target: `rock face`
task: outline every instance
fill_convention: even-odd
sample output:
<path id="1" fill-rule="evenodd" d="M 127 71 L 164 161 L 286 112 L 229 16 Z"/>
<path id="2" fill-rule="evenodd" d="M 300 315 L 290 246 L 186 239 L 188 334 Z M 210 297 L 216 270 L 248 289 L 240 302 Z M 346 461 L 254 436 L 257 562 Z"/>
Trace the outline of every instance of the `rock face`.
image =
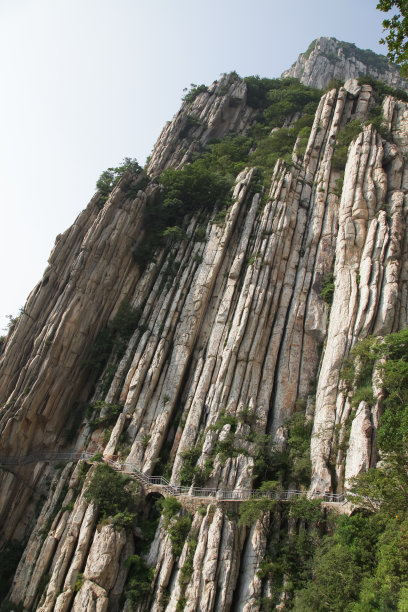
<path id="1" fill-rule="evenodd" d="M 377 54 L 369 50 L 358 49 L 355 45 L 339 41 L 334 38 L 320 37 L 311 43 L 307 51 L 299 55 L 297 60 L 290 69 L 281 74 L 282 78 L 289 77 L 297 78 L 305 85 L 322 89 L 327 87 L 331 79 L 337 79 L 343 82 L 348 79 L 366 75 L 382 81 L 394 88 L 400 88 L 407 91 L 408 87 L 407 81 L 400 76 L 400 71 L 397 65 L 390 64 L 385 56 Z"/>
<path id="2" fill-rule="evenodd" d="M 376 462 L 375 436 L 381 400 L 354 408 L 341 382 L 341 368 L 355 342 L 371 334 L 384 335 L 408 325 L 407 191 L 408 104 L 387 96 L 383 104 L 384 138 L 366 119 L 376 103 L 371 86 L 351 80 L 321 97 L 303 154 L 297 141 L 290 162 L 279 160 L 269 176 L 267 192 L 251 164 L 237 175 L 228 207 L 220 217 L 212 210 L 190 214 L 184 236 L 159 247 L 144 270 L 132 257 L 132 249 L 140 245 L 146 230 L 142 213 L 156 202 L 161 187 L 143 174 L 124 174 L 102 207 L 98 193 L 70 229 L 58 239 L 43 278 L 31 295 L 1 354 L 1 455 L 18 456 L 37 453 L 37 462 L 1 471 L 0 522 L 3 542 L 21 541 L 25 546 L 8 597 L 28 610 L 180 610 L 259 610 L 261 597 L 268 597 L 272 585 L 259 574 L 272 522 L 269 516 L 247 528 L 237 523 L 236 507 L 228 508 L 221 501 L 198 508 L 196 500 L 172 521 L 173 531 L 161 521 L 147 546 L 143 537 L 153 500 L 147 495 L 139 510 L 140 524 L 129 528 L 124 507 L 119 522 L 103 516 L 85 494 L 96 470 L 92 468 L 85 476 L 83 464 L 68 463 L 61 471 L 40 458 L 43 451 L 77 449 L 126 459 L 146 474 L 165 473 L 174 485 L 184 484 L 189 469 L 208 487 L 244 490 L 252 488 L 259 440 L 285 447 L 288 421 L 302 405 L 313 424 L 311 451 L 313 491 L 342 491 L 348 479 Z M 231 74 L 183 103 L 181 110 L 164 129 L 153 152 L 147 172 L 154 178 L 166 167 L 182 167 L 212 139 L 249 129 L 257 112 L 247 104 L 247 83 Z M 100 330 L 110 329 L 124 302 L 137 317 L 118 354 L 114 345 L 96 374 L 85 367 L 96 341 L 102 348 Z M 348 149 L 344 176 L 335 161 L 336 145 L 349 122 L 360 126 Z M 147 592 L 132 582 L 132 562 L 142 574 L 140 555 L 151 570 Z M 331 307 L 323 297 L 330 278 L 334 279 Z M 177 549 L 175 534 L 182 524 L 188 528 Z"/>

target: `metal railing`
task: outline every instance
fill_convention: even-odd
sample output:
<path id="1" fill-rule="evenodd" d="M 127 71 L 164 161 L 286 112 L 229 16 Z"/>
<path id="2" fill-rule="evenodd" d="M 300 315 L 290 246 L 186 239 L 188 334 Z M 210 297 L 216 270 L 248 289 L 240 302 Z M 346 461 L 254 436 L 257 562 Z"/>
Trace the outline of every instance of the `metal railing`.
<path id="1" fill-rule="evenodd" d="M 310 499 L 318 499 L 325 502 L 340 503 L 345 501 L 345 493 L 337 494 L 317 491 L 313 492 L 294 490 L 283 490 L 277 489 L 269 491 L 237 489 L 229 490 L 210 488 L 204 488 L 173 485 L 161 476 L 149 476 L 140 471 L 134 464 L 127 462 L 122 463 L 118 460 L 107 458 L 101 459 L 116 470 L 129 474 L 148 487 L 157 487 L 174 496 L 187 496 L 195 498 L 212 498 L 218 501 L 234 501 L 241 502 L 250 499 L 261 499 L 266 498 L 281 501 L 287 501 L 302 497 Z M 72 451 L 74 452 L 48 453 L 36 453 L 19 457 L 12 457 L 0 456 L 0 465 L 7 466 L 18 466 L 38 462 L 89 461 L 94 457 L 93 453 Z"/>

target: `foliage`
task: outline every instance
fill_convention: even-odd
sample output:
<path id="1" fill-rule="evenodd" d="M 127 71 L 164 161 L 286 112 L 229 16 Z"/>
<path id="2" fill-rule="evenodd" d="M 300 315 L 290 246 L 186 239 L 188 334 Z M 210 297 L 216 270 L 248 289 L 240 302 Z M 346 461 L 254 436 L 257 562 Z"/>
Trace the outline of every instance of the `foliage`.
<path id="1" fill-rule="evenodd" d="M 361 568 L 351 560 L 348 548 L 327 539 L 326 545 L 317 550 L 314 561 L 314 572 L 315 578 L 302 590 L 297 595 L 294 602 L 293 610 L 297 612 L 304 612 L 311 609 L 323 612 L 343 612 L 350 609 L 347 604 L 357 598 L 362 575 Z"/>
<path id="2" fill-rule="evenodd" d="M 341 197 L 344 183 L 344 171 L 342 171 L 340 176 L 336 179 L 335 183 L 335 187 L 333 188 L 332 192 L 340 198 Z"/>
<path id="3" fill-rule="evenodd" d="M 75 593 L 79 591 L 83 585 L 84 579 L 83 572 L 82 574 L 81 572 L 77 574 L 77 577 L 75 583 L 73 587 L 73 590 Z"/>
<path id="4" fill-rule="evenodd" d="M 189 164 L 178 170 L 171 168 L 164 171 L 157 180 L 162 186 L 161 195 L 146 209 L 144 221 L 146 232 L 143 241 L 135 246 L 132 251 L 133 258 L 143 268 L 152 260 L 155 250 L 163 246 L 168 235 L 177 240 L 183 239 L 188 220 L 192 214 L 199 212 L 203 215 L 208 215 L 218 207 L 220 213 L 226 214 L 222 209 L 227 205 L 230 191 L 236 176 L 246 165 L 252 141 L 249 137 L 238 135 L 229 135 L 220 141 L 209 144 L 204 151 Z M 196 235 L 197 240 L 205 240 L 205 229 L 201 228 Z"/>
<path id="5" fill-rule="evenodd" d="M 99 413 L 103 411 L 104 415 L 98 418 L 92 419 L 89 423 L 92 430 L 94 430 L 100 427 L 107 428 L 113 425 L 116 421 L 118 416 L 123 410 L 123 405 L 119 404 L 110 404 L 105 402 L 101 400 L 97 400 L 91 404 L 91 410 L 99 414 Z M 100 458 L 94 459 L 92 460 L 97 460 Z"/>
<path id="6" fill-rule="evenodd" d="M 102 208 L 114 187 L 125 173 L 130 172 L 134 174 L 139 174 L 142 169 L 139 165 L 136 159 L 125 157 L 120 166 L 108 168 L 108 169 L 101 173 L 97 181 L 96 186 L 100 195 L 98 202 L 98 206 Z"/>
<path id="7" fill-rule="evenodd" d="M 270 135 L 260 140 L 256 149 L 251 157 L 251 163 L 259 168 L 264 175 L 272 172 L 276 163 L 280 158 L 288 163 L 292 163 L 292 153 L 296 140 L 297 134 L 295 128 L 288 128 L 284 127 L 275 131 Z"/>
<path id="8" fill-rule="evenodd" d="M 288 431 L 287 449 L 288 449 L 289 480 L 294 481 L 299 485 L 303 485 L 308 486 L 310 482 L 311 472 L 310 447 L 310 442 L 313 424 L 311 420 L 307 420 L 303 412 L 295 412 L 287 423 Z"/>
<path id="9" fill-rule="evenodd" d="M 129 570 L 125 586 L 125 593 L 126 597 L 135 608 L 146 596 L 150 594 L 154 575 L 154 568 L 147 566 L 146 562 L 139 555 L 134 554 L 125 561 L 125 565 L 129 568 Z"/>
<path id="10" fill-rule="evenodd" d="M 338 89 L 344 85 L 344 81 L 341 80 L 336 78 L 331 78 L 327 86 L 326 91 L 329 91 L 333 89 Z"/>
<path id="11" fill-rule="evenodd" d="M 180 571 L 179 583 L 183 591 L 188 583 L 192 575 L 193 571 L 193 562 L 195 551 L 197 547 L 198 543 L 198 530 L 192 529 L 187 540 L 188 548 L 188 552 L 184 563 Z"/>
<path id="12" fill-rule="evenodd" d="M 170 168 L 164 171 L 160 176 L 160 183 L 164 186 L 163 208 L 168 220 L 168 224 L 172 224 L 186 214 L 198 209 L 206 209 L 225 205 L 226 197 L 231 187 L 231 183 L 219 172 L 210 170 L 201 158 L 194 163 L 185 165 L 181 170 Z"/>
<path id="13" fill-rule="evenodd" d="M 304 54 L 305 59 L 308 59 L 315 48 L 317 43 L 317 38 L 310 43 L 310 44 L 308 48 Z"/>
<path id="14" fill-rule="evenodd" d="M 114 523 L 120 526 L 125 526 L 129 524 L 129 515 L 135 516 L 137 505 L 137 498 L 131 486 L 132 479 L 116 472 L 106 464 L 98 464 L 95 469 L 91 482 L 85 494 L 85 498 L 96 505 L 102 518 L 114 517 Z"/>
<path id="15" fill-rule="evenodd" d="M 158 508 L 159 508 L 163 518 L 163 528 L 167 529 L 170 523 L 172 518 L 176 516 L 181 509 L 181 504 L 174 496 L 169 496 L 165 498 L 160 498 L 157 502 Z"/>
<path id="16" fill-rule="evenodd" d="M 98 452 L 94 454 L 89 460 L 90 464 L 92 462 L 101 462 L 103 457 L 103 456 L 102 452 Z"/>
<path id="17" fill-rule="evenodd" d="M 210 426 L 211 430 L 221 431 L 225 425 L 230 425 L 231 429 L 233 433 L 235 432 L 238 424 L 238 418 L 233 415 L 222 410 L 219 414 L 218 418 L 214 424 Z"/>
<path id="18" fill-rule="evenodd" d="M 270 125 L 282 125 L 285 118 L 297 112 L 301 112 L 307 104 L 313 103 L 315 109 L 321 95 L 320 91 L 303 85 L 296 79 L 280 79 L 278 86 L 269 90 L 267 96 L 269 105 L 265 111 L 265 116 Z"/>
<path id="19" fill-rule="evenodd" d="M 388 48 L 387 58 L 392 61 L 401 64 L 401 73 L 405 78 L 408 74 L 408 43 L 407 39 L 408 27 L 408 10 L 406 0 L 380 0 L 377 5 L 377 9 L 386 13 L 394 9 L 398 11 L 397 13 L 383 21 L 383 29 L 387 34 L 384 38 L 380 40 L 380 44 L 386 44 Z"/>
<path id="20" fill-rule="evenodd" d="M 205 225 L 200 225 L 196 227 L 194 234 L 194 240 L 197 242 L 205 242 L 207 238 L 206 227 Z"/>
<path id="21" fill-rule="evenodd" d="M 183 515 L 176 517 L 172 520 L 168 529 L 169 537 L 171 541 L 173 554 L 178 557 L 181 553 L 186 539 L 191 527 L 192 520 L 190 515 Z"/>
<path id="22" fill-rule="evenodd" d="M 250 526 L 254 524 L 266 514 L 277 509 L 280 506 L 278 501 L 267 497 L 258 499 L 252 498 L 241 503 L 239 507 L 239 525 L 246 526 Z"/>
<path id="23" fill-rule="evenodd" d="M 168 227 L 162 232 L 162 236 L 169 238 L 172 242 L 173 240 L 177 242 L 184 240 L 187 237 L 184 231 L 181 227 L 177 226 L 171 226 L 173 227 Z"/>
<path id="24" fill-rule="evenodd" d="M 381 104 L 386 96 L 390 95 L 396 98 L 404 101 L 408 101 L 408 93 L 401 89 L 397 88 L 393 88 L 385 83 L 381 81 L 379 81 L 368 75 L 358 77 L 359 85 L 367 84 L 371 85 L 373 89 L 373 92 L 378 104 Z"/>
<path id="25" fill-rule="evenodd" d="M 180 503 L 175 497 L 170 496 L 158 500 L 157 504 L 161 511 L 163 519 L 162 525 L 163 529 L 167 530 L 169 537 L 171 541 L 173 554 L 176 556 L 180 555 L 185 541 L 191 527 L 192 519 L 188 513 L 180 514 L 178 513 L 183 509 Z"/>
<path id="26" fill-rule="evenodd" d="M 247 97 L 246 101 L 248 106 L 257 109 L 264 109 L 268 104 L 268 91 L 273 88 L 279 79 L 260 78 L 258 75 L 243 78 L 247 88 Z"/>
<path id="27" fill-rule="evenodd" d="M 359 61 L 365 64 L 370 67 L 376 68 L 379 72 L 383 72 L 389 70 L 389 63 L 385 57 L 372 51 L 368 49 L 362 49 L 358 48 L 355 44 L 342 41 L 339 41 L 339 44 L 343 51 L 346 57 L 355 57 Z"/>
<path id="28" fill-rule="evenodd" d="M 333 534 L 325 538 L 316 550 L 312 567 L 314 579 L 298 592 L 295 599 L 293 609 L 300 610 L 367 612 L 377 610 L 406 610 L 408 587 L 408 459 L 407 447 L 408 437 L 408 328 L 399 332 L 387 335 L 382 341 L 370 337 L 355 345 L 351 353 L 350 360 L 343 371 L 349 383 L 362 394 L 372 391 L 370 387 L 374 364 L 378 365 L 385 395 L 384 407 L 377 438 L 382 460 L 380 466 L 361 474 L 353 480 L 350 498 L 360 509 L 354 516 L 341 516 Z"/>
<path id="29" fill-rule="evenodd" d="M 200 119 L 196 116 L 192 114 L 187 114 L 186 119 L 184 127 L 180 133 L 179 136 L 180 138 L 184 138 L 188 136 L 191 128 L 193 128 L 202 125 L 202 123 Z"/>
<path id="30" fill-rule="evenodd" d="M 326 277 L 323 284 L 322 289 L 320 293 L 320 297 L 328 304 L 331 305 L 333 300 L 334 290 L 335 287 L 334 282 L 334 273 L 330 272 Z"/>
<path id="31" fill-rule="evenodd" d="M 83 362 L 83 367 L 91 371 L 96 379 L 100 374 L 111 356 L 113 367 L 106 374 L 106 379 L 104 376 L 104 390 L 107 392 L 116 369 L 115 366 L 124 354 L 128 343 L 132 335 L 137 328 L 141 313 L 141 308 L 134 308 L 128 301 L 123 301 L 120 305 L 115 317 L 108 323 L 107 327 L 99 332 L 89 350 L 87 358 Z"/>
<path id="32" fill-rule="evenodd" d="M 184 101 L 191 104 L 200 93 L 209 91 L 208 90 L 208 88 L 204 84 L 198 85 L 192 83 L 190 86 L 190 90 L 184 95 L 183 100 Z"/>
<path id="33" fill-rule="evenodd" d="M 363 128 L 361 122 L 358 120 L 352 120 L 337 133 L 335 149 L 332 160 L 332 167 L 337 170 L 343 170 L 346 164 L 349 145 L 361 132 Z"/>
<path id="34" fill-rule="evenodd" d="M 215 223 L 224 225 L 231 188 L 238 173 L 246 166 L 257 166 L 264 175 L 271 172 L 278 158 L 284 157 L 288 163 L 292 162 L 292 150 L 299 132 L 299 154 L 303 154 L 306 147 L 314 112 L 320 96 L 319 92 L 303 85 L 295 79 L 263 79 L 256 76 L 244 79 L 247 85 L 247 103 L 261 111 L 248 136 L 229 134 L 221 140 L 212 142 L 202 151 L 196 154 L 191 163 L 180 169 L 168 168 L 157 178 L 162 187 L 161 195 L 146 209 L 144 219 L 145 234 L 143 240 L 132 247 L 132 255 L 142 270 L 153 259 L 155 251 L 169 243 L 168 237 L 178 240 L 182 240 L 192 214 L 200 213 L 203 218 L 216 210 Z M 271 129 L 282 124 L 287 117 L 303 112 L 306 116 L 296 122 L 293 128 L 285 128 L 271 135 Z M 205 87 L 194 85 L 184 99 L 191 102 Z M 186 130 L 198 123 L 197 118 L 190 115 L 185 126 Z M 197 241 L 205 239 L 205 233 L 201 230 L 196 236 Z"/>
<path id="35" fill-rule="evenodd" d="M 297 152 L 300 156 L 305 154 L 311 131 L 311 127 L 310 126 L 306 126 L 302 128 L 301 128 L 297 136 Z"/>
<path id="36" fill-rule="evenodd" d="M 179 472 L 180 484 L 183 486 L 190 486 L 194 482 L 194 478 L 196 473 L 196 465 L 199 458 L 201 454 L 201 445 L 197 445 L 188 449 L 187 449 L 180 454 L 183 459 L 183 464 Z"/>

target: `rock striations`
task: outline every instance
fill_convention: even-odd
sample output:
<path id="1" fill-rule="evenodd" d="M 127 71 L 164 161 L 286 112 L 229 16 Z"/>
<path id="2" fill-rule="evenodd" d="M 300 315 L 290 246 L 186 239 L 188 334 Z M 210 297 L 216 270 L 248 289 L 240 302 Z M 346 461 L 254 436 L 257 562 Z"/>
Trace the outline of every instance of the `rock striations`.
<path id="1" fill-rule="evenodd" d="M 56 611 L 78 610 L 259 611 L 261 599 L 269 596 L 271 584 L 258 572 L 266 550 L 270 516 L 247 527 L 237 522 L 234 505 L 192 503 L 178 517 L 187 527 L 179 547 L 164 517 L 148 539 L 146 521 L 154 514 L 152 495 L 145 497 L 137 526 L 128 526 L 123 505 L 120 519 L 105 520 L 87 493 L 98 467 L 77 463 L 57 465 L 41 460 L 41 452 L 73 449 L 126 459 L 147 475 L 164 473 L 173 485 L 189 484 L 224 489 L 251 489 L 254 485 L 260 440 L 285 449 L 288 419 L 302 408 L 313 425 L 311 490 L 342 492 L 349 479 L 376 462 L 375 433 L 382 405 L 379 393 L 373 407 L 364 401 L 354 407 L 341 382 L 342 365 L 357 341 L 371 334 L 383 336 L 408 324 L 407 192 L 408 104 L 388 95 L 383 102 L 381 134 L 370 121 L 372 108 L 379 106 L 371 86 L 351 80 L 321 96 L 304 150 L 297 139 L 291 158 L 277 161 L 265 187 L 251 163 L 236 176 L 228 207 L 220 215 L 215 208 L 189 215 L 183 236 L 160 244 L 149 263 L 142 265 L 131 256 L 147 235 L 143 215 L 160 196 L 161 187 L 155 179 L 166 167 L 182 168 L 211 141 L 250 130 L 259 111 L 247 103 L 248 83 L 234 74 L 225 76 L 187 101 L 160 135 L 145 173 L 124 173 L 104 204 L 97 193 L 69 230 L 58 237 L 42 280 L 33 291 L 1 351 L 0 456 L 21 456 L 38 453 L 38 462 L 0 470 L 0 522 L 3 545 L 21 543 L 23 552 L 6 598 L 27 610 Z M 347 78 L 366 72 L 395 86 L 403 86 L 394 68 L 367 68 L 354 46 L 321 37 L 287 74 L 311 85 L 324 88 L 332 77 Z M 124 306 L 137 317 L 117 352 L 114 341 L 103 360 L 101 338 L 116 325 Z M 335 163 L 336 146 L 348 125 L 360 125 L 347 151 L 345 169 Z M 132 567 L 150 583 L 144 591 L 132 586 Z M 333 278 L 331 306 L 324 293 Z"/>
<path id="2" fill-rule="evenodd" d="M 366 75 L 383 82 L 394 88 L 400 88 L 407 91 L 408 87 L 407 82 L 400 76 L 399 66 L 390 64 L 385 56 L 379 55 L 369 50 L 361 50 L 353 44 L 326 37 L 320 37 L 311 43 L 307 51 L 299 55 L 297 60 L 290 69 L 281 74 L 282 78 L 291 77 L 297 78 L 306 85 L 323 89 L 327 87 L 332 79 L 338 79 L 342 81 Z"/>

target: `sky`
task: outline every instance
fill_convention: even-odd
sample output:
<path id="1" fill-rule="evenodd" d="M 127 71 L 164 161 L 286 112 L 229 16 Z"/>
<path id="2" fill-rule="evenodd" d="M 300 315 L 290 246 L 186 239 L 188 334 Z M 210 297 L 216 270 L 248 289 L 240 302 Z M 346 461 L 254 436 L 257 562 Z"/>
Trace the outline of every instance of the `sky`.
<path id="1" fill-rule="evenodd" d="M 68 228 L 93 195 L 98 177 L 108 167 L 119 165 L 124 157 L 135 158 L 143 165 L 164 125 L 178 111 L 185 88 L 192 84 L 210 84 L 222 73 L 234 70 L 243 76 L 279 77 L 318 36 L 330 36 L 385 54 L 387 49 L 378 43 L 382 35 L 383 14 L 376 10 L 376 0 L 344 0 L 337 2 L 326 0 L 205 0 L 0 0 L 0 76 L 2 85 L 0 99 L 0 336 L 4 331 L 8 315 L 16 315 L 41 277 L 57 235 Z"/>

